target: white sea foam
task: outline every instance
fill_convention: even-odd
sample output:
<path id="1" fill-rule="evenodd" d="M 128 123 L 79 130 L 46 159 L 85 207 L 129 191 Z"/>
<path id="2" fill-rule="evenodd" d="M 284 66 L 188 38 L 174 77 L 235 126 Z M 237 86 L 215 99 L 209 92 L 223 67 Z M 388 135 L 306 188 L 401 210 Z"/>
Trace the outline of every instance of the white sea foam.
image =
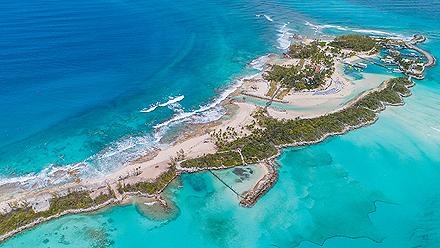
<path id="1" fill-rule="evenodd" d="M 177 123 L 188 120 L 192 117 L 198 114 L 203 113 L 216 107 L 232 93 L 239 87 L 242 85 L 244 79 L 249 79 L 253 78 L 258 74 L 246 77 L 237 80 L 223 91 L 222 92 L 214 101 L 209 104 L 205 105 L 202 106 L 195 110 L 188 112 L 183 112 L 179 113 L 170 119 L 164 122 L 158 124 L 153 127 L 158 130 L 165 127 L 169 126 L 170 124 Z"/>
<path id="2" fill-rule="evenodd" d="M 157 103 L 152 105 L 148 108 L 143 109 L 139 112 L 145 113 L 148 113 L 153 111 L 159 107 L 163 107 L 171 105 L 183 100 L 184 98 L 184 96 L 182 95 L 175 97 L 169 97 L 169 100 L 163 103 L 157 102 Z"/>
<path id="3" fill-rule="evenodd" d="M 81 162 L 67 165 L 49 165 L 41 171 L 37 173 L 32 173 L 17 177 L 8 177 L 0 178 L 0 185 L 13 184 L 18 184 L 24 187 L 33 188 L 38 188 L 72 181 L 73 178 L 71 174 L 74 173 L 83 178 L 97 177 L 102 176 L 126 163 L 143 155 L 155 148 L 156 144 L 151 134 L 139 137 L 127 137 L 113 143 L 99 153 L 95 154 Z"/>
<path id="4" fill-rule="evenodd" d="M 323 25 L 313 24 L 307 21 L 305 23 L 306 25 L 311 27 L 312 29 L 316 31 L 320 31 L 324 29 L 337 29 L 343 31 L 349 31 L 349 29 L 341 26 L 335 25 L 331 25 L 327 24 Z"/>
<path id="5" fill-rule="evenodd" d="M 259 17 L 263 17 L 267 20 L 271 22 L 275 21 L 268 15 L 264 14 L 258 14 L 255 16 Z"/>
<path id="6" fill-rule="evenodd" d="M 177 113 L 170 119 L 154 126 L 156 132 L 142 136 L 130 136 L 116 141 L 100 152 L 78 163 L 63 165 L 50 165 L 38 173 L 31 173 L 26 175 L 15 177 L 6 177 L 0 178 L 0 186 L 7 184 L 18 184 L 28 188 L 39 188 L 62 183 L 70 182 L 74 179 L 71 175 L 74 171 L 82 178 L 88 178 L 104 176 L 109 172 L 114 170 L 152 150 L 163 146 L 160 141 L 167 131 L 169 126 L 175 123 L 186 121 L 193 123 L 208 123 L 220 119 L 224 114 L 224 109 L 219 106 L 220 103 L 239 87 L 240 87 L 245 79 L 251 79 L 260 74 L 256 74 L 233 81 L 235 82 L 229 86 L 216 98 L 210 104 L 204 105 L 194 111 L 186 112 L 181 108 L 179 102 L 183 100 L 185 96 L 170 97 L 167 102 L 154 104 L 149 108 L 142 111 L 147 113 L 153 111 L 158 107 L 170 107 Z M 261 70 L 261 66 L 269 57 L 263 56 L 253 61 L 252 66 L 257 69 Z"/>
<path id="7" fill-rule="evenodd" d="M 432 129 L 440 133 L 440 128 L 435 127 L 431 127 Z"/>
<path id="8" fill-rule="evenodd" d="M 336 25 L 327 24 L 321 25 L 311 23 L 307 21 L 306 20 L 305 24 L 310 27 L 317 32 L 320 32 L 325 29 L 334 29 L 342 31 L 348 31 L 352 32 L 368 34 L 380 36 L 386 36 L 392 38 L 408 39 L 408 37 L 405 37 L 399 34 L 378 30 L 369 29 L 365 29 L 353 28 Z"/>
<path id="9" fill-rule="evenodd" d="M 288 49 L 291 43 L 291 39 L 293 35 L 292 32 L 292 31 L 288 26 L 289 23 L 284 23 L 278 30 L 278 38 L 277 40 L 278 44 L 278 48 L 283 50 Z"/>
<path id="10" fill-rule="evenodd" d="M 265 56 L 261 56 L 255 59 L 250 63 L 249 64 L 251 68 L 261 71 L 263 71 L 266 66 L 267 63 L 270 59 L 270 55 L 263 55 Z"/>
<path id="11" fill-rule="evenodd" d="M 92 171 L 90 170 L 86 173 L 91 174 L 95 173 L 97 177 L 98 176 L 105 173 L 113 170 L 124 164 L 137 158 L 149 152 L 157 146 L 157 143 L 154 137 L 150 133 L 143 136 L 130 136 L 123 138 L 107 147 L 107 148 L 96 154 L 90 157 L 84 161 L 94 170 Z"/>
<path id="12" fill-rule="evenodd" d="M 264 14 L 263 16 L 268 20 L 268 21 L 273 22 L 273 19 L 269 16 Z"/>
<path id="13" fill-rule="evenodd" d="M 217 106 L 213 108 L 204 112 L 201 114 L 195 115 L 192 117 L 191 118 L 190 122 L 199 124 L 208 123 L 218 120 L 223 116 L 225 112 L 224 111 L 220 106 Z"/>
<path id="14" fill-rule="evenodd" d="M 48 166 L 38 173 L 30 173 L 26 175 L 15 177 L 8 177 L 0 179 L 0 185 L 13 184 L 18 184 L 26 187 L 33 188 L 38 188 L 58 183 L 65 182 L 68 177 L 70 177 L 70 173 L 74 171 L 78 171 L 86 167 L 86 164 L 82 163 L 77 163 L 66 166 L 60 166 L 50 165 Z"/>

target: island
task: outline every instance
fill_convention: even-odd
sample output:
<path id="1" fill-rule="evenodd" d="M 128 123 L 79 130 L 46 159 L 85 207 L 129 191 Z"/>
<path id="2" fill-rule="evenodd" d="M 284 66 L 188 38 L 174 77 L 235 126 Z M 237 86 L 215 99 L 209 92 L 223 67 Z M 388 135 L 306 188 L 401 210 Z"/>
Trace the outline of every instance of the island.
<path id="1" fill-rule="evenodd" d="M 130 203 L 134 197 L 140 197 L 161 204 L 165 209 L 170 202 L 160 194 L 177 177 L 185 173 L 210 172 L 237 195 L 239 204 L 244 207 L 250 207 L 276 183 L 278 176 L 276 160 L 283 148 L 309 145 L 320 142 L 331 136 L 343 134 L 354 129 L 373 124 L 378 118 L 378 114 L 388 106 L 404 105 L 403 98 L 411 95 L 410 89 L 414 84 L 413 79 L 423 79 L 426 68 L 434 66 L 436 61 L 432 55 L 416 46 L 427 38 L 417 34 L 410 41 L 383 37 L 350 34 L 337 37 L 331 40 L 312 40 L 298 36 L 293 40 L 289 49 L 284 54 L 269 54 L 253 62 L 261 64 L 262 70 L 252 77 L 241 79 L 242 84 L 220 104 L 228 111 L 225 117 L 212 123 L 197 125 L 183 134 L 171 144 L 132 161 L 118 169 L 100 178 L 84 178 L 79 176 L 76 168 L 69 171 L 70 181 L 62 184 L 56 183 L 43 186 L 14 184 L 3 186 L 0 202 L 0 242 L 40 223 L 65 215 L 94 211 L 112 205 Z M 240 194 L 217 176 L 214 171 L 250 164 L 259 165 L 265 172 L 252 189 Z M 362 82 L 353 83 L 352 79 L 345 75 L 345 70 L 366 70 L 368 66 L 378 66 L 390 72 L 393 76 L 379 76 L 373 73 L 366 73 Z"/>

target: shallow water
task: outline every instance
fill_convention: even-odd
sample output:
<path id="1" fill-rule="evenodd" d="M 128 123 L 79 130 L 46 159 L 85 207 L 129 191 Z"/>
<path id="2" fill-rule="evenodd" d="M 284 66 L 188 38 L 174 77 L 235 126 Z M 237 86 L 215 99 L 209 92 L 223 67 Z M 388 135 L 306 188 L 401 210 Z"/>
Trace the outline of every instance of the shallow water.
<path id="1" fill-rule="evenodd" d="M 355 85 L 355 88 L 348 94 L 342 97 L 334 99 L 329 99 L 320 103 L 312 104 L 309 106 L 302 106 L 299 99 L 296 100 L 300 105 L 294 103 L 290 104 L 287 104 L 279 102 L 272 102 L 270 107 L 280 111 L 287 110 L 295 111 L 301 113 L 315 114 L 332 112 L 343 107 L 352 100 L 364 92 L 376 88 L 384 81 L 394 76 L 393 73 L 372 67 L 377 67 L 379 66 L 369 65 L 368 69 L 363 71 L 349 71 L 343 70 L 344 75 L 351 84 Z M 240 101 L 244 100 L 244 101 L 261 107 L 265 107 L 268 101 L 256 97 L 240 95 L 234 98 Z M 325 94 L 331 94 L 330 92 Z"/>
<path id="2" fill-rule="evenodd" d="M 182 176 L 182 187 L 171 187 L 169 193 L 179 209 L 178 218 L 163 222 L 150 220 L 138 212 L 134 206 L 116 207 L 92 214 L 69 216 L 53 221 L 21 234 L 5 242 L 1 247 L 121 247 L 143 246 L 170 247 L 317 247 L 324 242 L 323 247 L 437 247 L 440 242 L 440 218 L 438 211 L 440 204 L 440 121 L 438 117 L 440 110 L 440 70 L 438 66 L 429 70 L 424 81 L 418 81 L 411 97 L 405 99 L 407 105 L 400 107 L 390 107 L 380 114 L 380 119 L 375 124 L 306 148 L 285 150 L 279 160 L 281 165 L 279 182 L 252 209 L 239 208 L 237 198 L 212 176 L 206 173 Z M 233 40 L 225 46 L 229 48 L 213 66 L 207 66 L 204 71 L 208 76 L 237 58 L 239 62 L 235 70 L 225 70 L 217 83 L 224 82 L 259 53 L 246 50 L 265 51 L 278 46 L 276 32 L 271 29 L 290 20 L 290 28 L 295 31 L 314 33 L 313 27 L 307 26 L 309 31 L 299 29 L 306 20 L 314 24 L 332 24 L 333 28 L 319 27 L 320 32 L 331 34 L 343 33 L 347 29 L 360 31 L 373 30 L 406 36 L 418 32 L 428 35 L 429 41 L 421 46 L 440 57 L 437 47 L 440 47 L 440 5 L 438 1 L 350 1 L 332 0 L 328 1 L 267 1 L 258 4 L 252 1 L 231 3 L 225 2 L 216 3 L 206 2 L 209 7 L 205 16 L 201 10 L 199 22 L 209 19 L 211 15 L 220 18 L 217 28 L 223 30 L 213 40 L 226 36 Z M 251 184 L 228 170 L 220 175 L 238 188 Z M 206 81 L 194 80 L 190 71 L 185 82 L 204 88 Z M 264 13 L 274 19 L 273 23 L 264 18 L 256 19 L 254 15 Z M 188 91 L 182 103 L 187 99 L 199 97 L 196 93 Z M 138 111 L 150 104 L 133 104 Z M 221 50 L 211 49 L 212 57 Z M 205 51 L 210 44 L 204 44 L 200 50 Z M 230 24 L 227 13 L 232 13 L 233 17 Z M 141 11 L 143 6 L 137 6 L 134 10 Z M 184 9 L 187 4 L 175 5 Z M 228 29 L 221 26 L 225 23 L 229 23 Z M 248 26 L 243 20 L 251 20 Z M 223 11 L 214 11 L 221 7 Z M 167 99 L 168 93 L 161 100 Z"/>

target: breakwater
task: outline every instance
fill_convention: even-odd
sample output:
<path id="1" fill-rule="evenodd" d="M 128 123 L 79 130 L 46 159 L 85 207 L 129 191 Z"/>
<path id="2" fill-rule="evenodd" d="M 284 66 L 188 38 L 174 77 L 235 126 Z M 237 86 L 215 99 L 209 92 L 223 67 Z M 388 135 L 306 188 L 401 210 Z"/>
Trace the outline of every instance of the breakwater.
<path id="1" fill-rule="evenodd" d="M 267 160 L 259 164 L 267 170 L 266 174 L 259 180 L 251 190 L 244 192 L 241 196 L 240 205 L 248 208 L 253 206 L 258 200 L 260 198 L 271 189 L 276 182 L 278 178 L 278 172 L 274 165 L 275 161 Z"/>

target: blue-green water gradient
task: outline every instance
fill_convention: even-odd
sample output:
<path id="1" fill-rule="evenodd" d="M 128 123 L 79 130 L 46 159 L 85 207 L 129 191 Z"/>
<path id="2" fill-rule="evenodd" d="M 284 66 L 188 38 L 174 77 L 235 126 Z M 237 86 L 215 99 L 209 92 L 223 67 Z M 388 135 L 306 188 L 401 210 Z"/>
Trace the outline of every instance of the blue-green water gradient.
<path id="1" fill-rule="evenodd" d="M 405 99 L 406 106 L 388 108 L 374 125 L 354 131 L 342 136 L 334 137 L 320 144 L 302 148 L 286 149 L 278 160 L 281 164 L 279 182 L 252 209 L 241 208 L 231 192 L 209 174 L 205 173 L 182 176 L 181 187 L 175 186 L 170 188 L 168 193 L 179 209 L 177 218 L 164 222 L 153 221 L 138 212 L 135 206 L 114 207 L 98 213 L 69 216 L 44 224 L 8 240 L 0 247 L 179 247 L 321 247 L 438 247 L 440 240 L 440 130 L 440 68 L 436 67 L 428 70 L 425 79 L 417 82 L 411 97 Z M 301 1 L 237 2 L 233 5 L 239 10 L 246 10 L 254 14 L 267 13 L 275 20 L 286 23 L 290 21 L 293 29 L 299 24 L 292 21 L 333 26 L 328 28 L 320 26 L 318 31 L 330 34 L 352 31 L 376 30 L 404 36 L 420 33 L 427 35 L 429 40 L 421 46 L 440 58 L 440 5 L 438 1 L 354 1 L 333 0 L 329 1 Z M 244 42 L 231 49 L 235 53 L 248 43 L 252 44 L 255 39 L 267 39 L 269 44 L 273 36 L 262 31 L 256 36 L 251 36 Z M 238 187 L 244 183 L 232 173 L 226 171 L 218 174 Z M 216 15 L 229 17 L 230 5 L 221 12 L 213 11 Z M 238 10 L 236 23 L 244 33 L 249 27 L 241 24 Z M 272 44 L 260 50 L 269 50 L 277 44 L 273 39 Z M 216 2 L 215 7 L 225 6 L 226 2 Z M 315 32 L 310 25 L 310 32 Z"/>

